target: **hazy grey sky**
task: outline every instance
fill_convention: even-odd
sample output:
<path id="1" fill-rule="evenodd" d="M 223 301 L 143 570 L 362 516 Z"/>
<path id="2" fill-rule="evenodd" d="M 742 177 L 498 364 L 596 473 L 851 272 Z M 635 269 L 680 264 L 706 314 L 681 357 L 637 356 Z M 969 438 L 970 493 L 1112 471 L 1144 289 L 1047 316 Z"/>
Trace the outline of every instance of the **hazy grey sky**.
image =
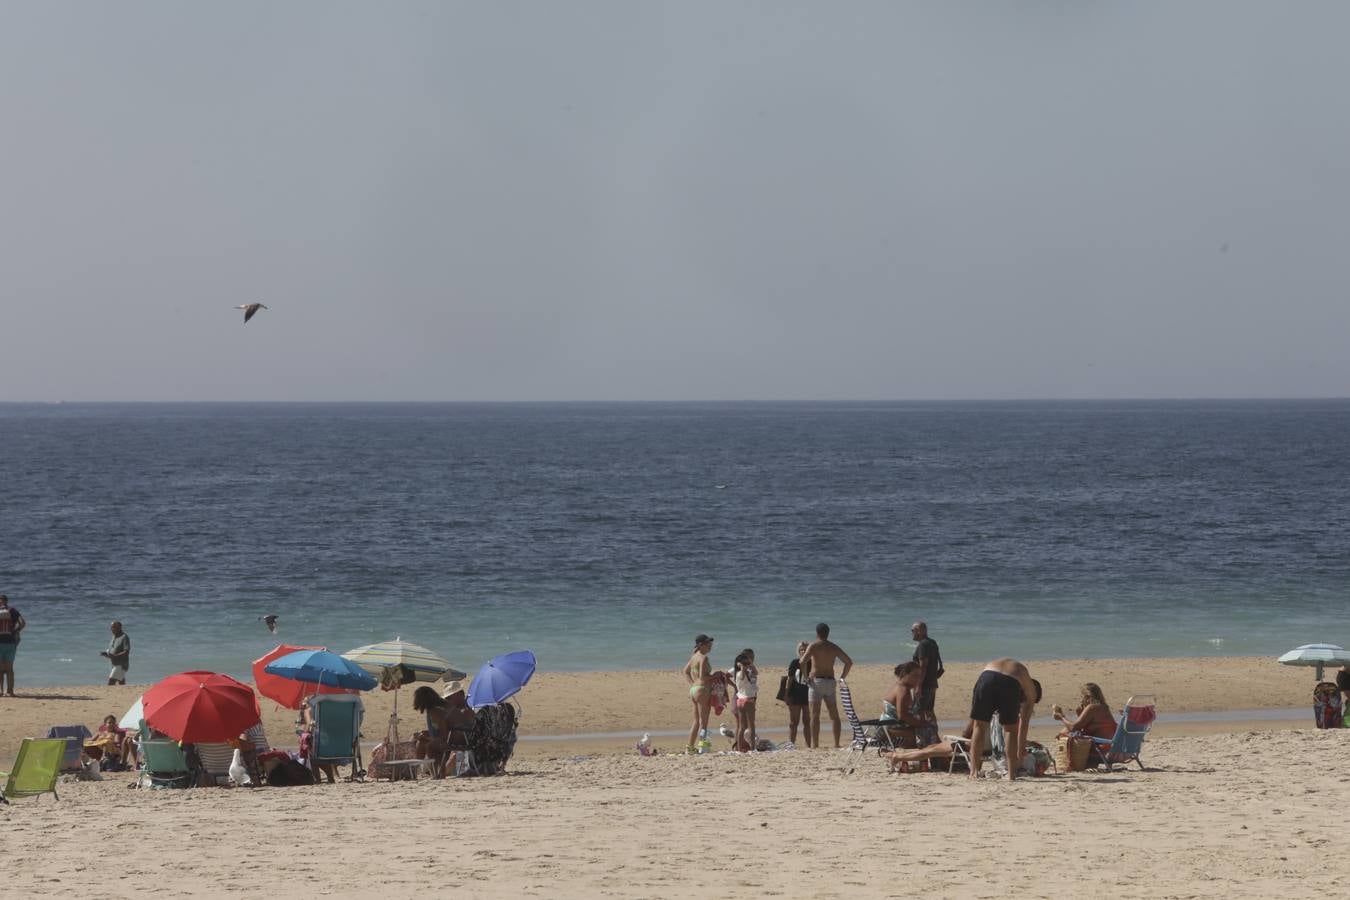
<path id="1" fill-rule="evenodd" d="M 231 3 L 4 3 L 0 8 L 1 400 L 994 398 L 1350 395 L 1350 126 L 1344 92 L 1350 81 L 1350 7 L 1338 2 L 729 2 Z M 255 300 L 270 305 L 245 327 L 234 305 Z"/>

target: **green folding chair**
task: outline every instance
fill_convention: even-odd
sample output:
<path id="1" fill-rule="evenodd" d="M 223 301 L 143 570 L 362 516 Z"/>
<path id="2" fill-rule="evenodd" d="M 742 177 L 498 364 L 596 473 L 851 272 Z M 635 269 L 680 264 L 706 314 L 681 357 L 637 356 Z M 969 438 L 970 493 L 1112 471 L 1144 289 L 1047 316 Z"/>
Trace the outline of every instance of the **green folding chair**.
<path id="1" fill-rule="evenodd" d="M 194 783 L 196 773 L 190 765 L 184 749 L 171 739 L 152 739 L 140 741 L 140 752 L 143 772 L 149 777 L 152 785 L 177 786 L 190 787 Z"/>
<path id="2" fill-rule="evenodd" d="M 0 800 L 4 802 L 20 797 L 35 796 L 50 792 L 59 800 L 55 785 L 60 771 L 67 744 L 65 739 L 42 739 L 24 738 L 22 742 L 12 771 L 0 773 L 7 778 Z"/>

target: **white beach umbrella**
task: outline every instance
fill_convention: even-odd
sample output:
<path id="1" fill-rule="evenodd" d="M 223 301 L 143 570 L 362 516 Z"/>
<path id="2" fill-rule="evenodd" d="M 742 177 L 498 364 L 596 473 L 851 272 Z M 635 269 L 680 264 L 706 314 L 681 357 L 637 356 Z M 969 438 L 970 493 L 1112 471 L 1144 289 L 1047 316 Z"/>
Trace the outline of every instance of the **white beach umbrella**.
<path id="1" fill-rule="evenodd" d="M 1278 660 L 1282 664 L 1294 666 L 1316 667 L 1316 680 L 1323 681 L 1324 666 L 1335 666 L 1350 665 L 1350 652 L 1337 645 L 1321 643 L 1314 643 L 1300 646 L 1280 656 Z"/>
<path id="2" fill-rule="evenodd" d="M 138 729 L 141 721 L 144 717 L 143 704 L 143 698 L 139 696 L 135 702 L 123 716 L 118 724 L 121 728 L 134 731 Z"/>

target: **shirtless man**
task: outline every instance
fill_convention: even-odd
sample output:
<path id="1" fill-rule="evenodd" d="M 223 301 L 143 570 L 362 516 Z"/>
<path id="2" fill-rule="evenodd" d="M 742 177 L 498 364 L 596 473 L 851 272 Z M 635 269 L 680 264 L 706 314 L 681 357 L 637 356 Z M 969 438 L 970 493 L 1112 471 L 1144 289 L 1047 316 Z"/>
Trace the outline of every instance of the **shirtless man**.
<path id="1" fill-rule="evenodd" d="M 992 715 L 997 712 L 1007 737 L 1006 750 L 1010 781 L 1015 778 L 1025 753 L 1027 733 L 1035 705 L 1041 698 L 1041 685 L 1030 677 L 1027 667 L 1022 663 L 1010 658 L 1000 658 L 987 664 L 978 679 L 972 693 L 971 722 L 971 778 L 979 778 L 983 758 L 983 749 L 987 741 Z"/>
<path id="2" fill-rule="evenodd" d="M 840 748 L 841 722 L 836 706 L 834 666 L 837 659 L 841 661 L 843 668 L 838 677 L 845 680 L 853 664 L 850 657 L 839 646 L 828 640 L 829 626 L 823 622 L 816 626 L 817 639 L 811 643 L 801 656 L 801 666 L 808 671 L 808 700 L 810 707 L 805 730 L 806 743 L 809 748 L 819 748 L 820 706 L 824 701 L 832 722 L 834 746 Z"/>

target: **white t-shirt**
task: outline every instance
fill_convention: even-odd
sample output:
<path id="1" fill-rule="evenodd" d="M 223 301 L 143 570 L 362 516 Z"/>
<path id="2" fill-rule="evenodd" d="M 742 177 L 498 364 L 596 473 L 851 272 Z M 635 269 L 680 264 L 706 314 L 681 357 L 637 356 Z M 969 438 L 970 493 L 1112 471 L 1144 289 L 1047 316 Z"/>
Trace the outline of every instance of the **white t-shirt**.
<path id="1" fill-rule="evenodd" d="M 735 678 L 737 697 L 747 699 L 757 697 L 757 682 L 748 670 L 742 669 L 736 673 Z"/>

